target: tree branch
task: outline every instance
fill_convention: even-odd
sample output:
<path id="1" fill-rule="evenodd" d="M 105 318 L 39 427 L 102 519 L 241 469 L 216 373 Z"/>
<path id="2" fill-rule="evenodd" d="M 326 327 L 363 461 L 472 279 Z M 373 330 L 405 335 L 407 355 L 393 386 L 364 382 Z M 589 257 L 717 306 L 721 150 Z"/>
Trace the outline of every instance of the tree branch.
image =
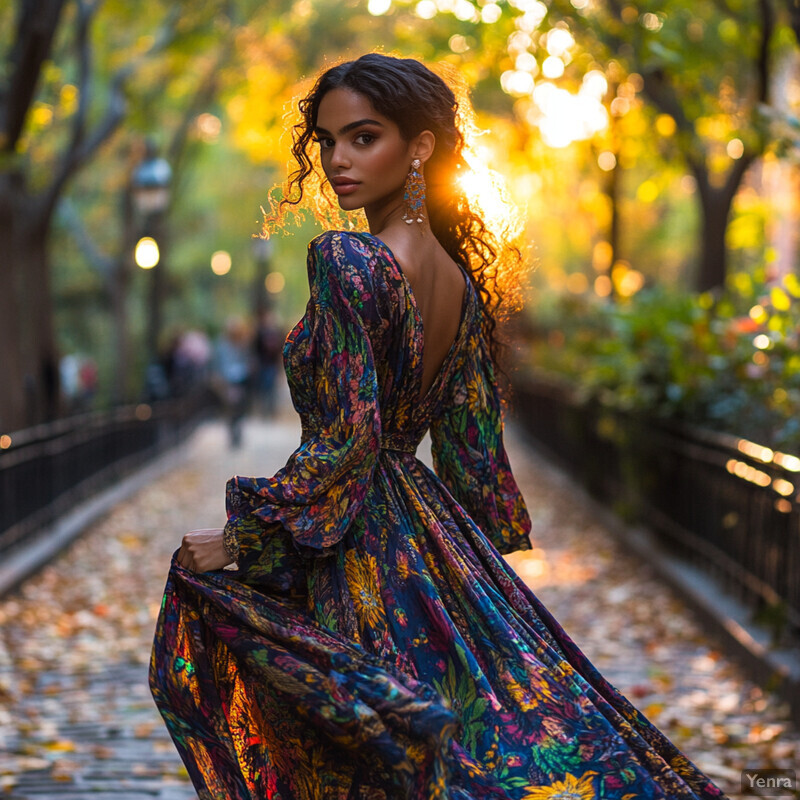
<path id="1" fill-rule="evenodd" d="M 75 205 L 71 200 L 63 198 L 58 206 L 58 215 L 62 216 L 68 230 L 78 245 L 87 261 L 94 271 L 102 276 L 107 282 L 118 260 L 104 254 L 96 246 L 89 234 Z"/>
<path id="2" fill-rule="evenodd" d="M 180 4 L 174 4 L 166 20 L 157 33 L 154 41 L 148 51 L 118 70 L 111 81 L 108 105 L 104 116 L 88 136 L 85 131 L 85 121 L 88 110 L 91 76 L 90 71 L 89 40 L 89 28 L 96 6 L 91 7 L 85 28 L 79 28 L 77 41 L 82 72 L 81 79 L 85 81 L 85 86 L 81 88 L 81 96 L 73 127 L 71 144 L 65 153 L 50 185 L 42 194 L 41 207 L 43 221 L 50 217 L 68 180 L 112 134 L 125 117 L 127 106 L 125 91 L 126 83 L 144 61 L 163 50 L 174 40 L 180 13 Z M 87 6 L 81 1 L 81 7 L 88 10 Z M 84 77 L 83 70 L 84 65 L 87 71 Z"/>
<path id="3" fill-rule="evenodd" d="M 775 27 L 775 15 L 770 0 L 759 0 L 759 9 L 762 25 L 761 24 L 759 48 L 755 63 L 758 84 L 757 97 L 758 103 L 769 104 L 770 82 L 771 76 L 769 50 Z"/>
<path id="4" fill-rule="evenodd" d="M 185 153 L 188 136 L 191 126 L 198 114 L 208 107 L 216 95 L 219 84 L 220 67 L 226 62 L 233 51 L 233 36 L 227 38 L 218 56 L 208 70 L 205 77 L 201 82 L 191 102 L 184 112 L 181 122 L 172 137 L 166 153 L 167 159 L 172 167 L 174 176 L 179 175 L 181 163 Z"/>
<path id="5" fill-rule="evenodd" d="M 26 117 L 34 97 L 42 66 L 50 54 L 53 39 L 65 0 L 28 0 L 20 4 L 14 43 L 8 58 L 11 75 L 8 85 L 0 91 L 0 151 L 13 153 L 23 129 Z"/>

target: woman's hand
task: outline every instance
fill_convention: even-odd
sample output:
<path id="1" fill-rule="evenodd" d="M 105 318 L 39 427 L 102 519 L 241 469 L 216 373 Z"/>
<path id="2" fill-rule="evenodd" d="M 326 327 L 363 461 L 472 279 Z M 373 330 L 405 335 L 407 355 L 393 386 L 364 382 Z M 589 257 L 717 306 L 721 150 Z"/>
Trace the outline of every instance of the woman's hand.
<path id="1" fill-rule="evenodd" d="M 231 563 L 230 559 L 223 545 L 223 529 L 199 529 L 191 531 L 184 535 L 177 559 L 182 566 L 194 572 L 206 572 L 220 569 Z"/>

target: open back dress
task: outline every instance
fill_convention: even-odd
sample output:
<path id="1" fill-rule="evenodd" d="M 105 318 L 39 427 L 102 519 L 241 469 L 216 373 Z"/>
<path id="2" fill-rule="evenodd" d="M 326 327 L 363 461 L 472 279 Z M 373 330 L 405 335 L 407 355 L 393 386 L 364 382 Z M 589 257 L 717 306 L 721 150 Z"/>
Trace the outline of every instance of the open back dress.
<path id="1" fill-rule="evenodd" d="M 274 477 L 233 477 L 227 485 L 227 514 L 241 547 L 238 569 L 193 574 L 173 559 L 155 637 L 149 681 L 157 704 L 201 800 L 478 800 L 620 800 L 720 798 L 722 792 L 597 671 L 530 589 L 516 575 L 500 554 L 529 548 L 530 519 L 503 449 L 503 426 L 490 355 L 482 331 L 482 303 L 468 275 L 458 333 L 431 387 L 421 396 L 423 323 L 409 283 L 389 249 L 371 234 L 327 232 L 309 244 L 310 299 L 305 314 L 286 338 L 284 359 L 293 401 L 302 421 L 302 443 Z M 435 473 L 414 455 L 429 430 Z"/>

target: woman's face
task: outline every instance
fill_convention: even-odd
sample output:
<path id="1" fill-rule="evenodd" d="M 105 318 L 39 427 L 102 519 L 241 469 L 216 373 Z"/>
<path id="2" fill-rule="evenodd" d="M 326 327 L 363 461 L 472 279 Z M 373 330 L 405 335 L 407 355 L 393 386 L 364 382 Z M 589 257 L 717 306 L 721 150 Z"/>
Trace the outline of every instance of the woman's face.
<path id="1" fill-rule="evenodd" d="M 322 166 L 342 209 L 351 210 L 364 207 L 368 217 L 388 212 L 402 201 L 405 180 L 413 157 L 412 143 L 404 140 L 397 125 L 391 120 L 375 111 L 370 102 L 365 96 L 348 89 L 338 88 L 330 91 L 323 97 L 318 110 L 315 138 L 319 143 Z"/>

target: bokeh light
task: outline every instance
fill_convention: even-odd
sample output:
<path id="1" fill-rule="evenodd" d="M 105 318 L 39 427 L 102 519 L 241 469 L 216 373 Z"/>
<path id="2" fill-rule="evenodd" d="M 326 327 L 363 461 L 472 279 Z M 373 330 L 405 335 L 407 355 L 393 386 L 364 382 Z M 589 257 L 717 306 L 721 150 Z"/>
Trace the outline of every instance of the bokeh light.
<path id="1" fill-rule="evenodd" d="M 272 294 L 278 294 L 284 289 L 286 281 L 285 282 L 285 277 L 280 271 L 270 271 L 265 278 L 265 287 L 266 291 Z"/>
<path id="2" fill-rule="evenodd" d="M 492 24 L 498 21 L 502 15 L 502 9 L 498 4 L 491 2 L 484 6 L 481 10 L 481 20 L 485 23 Z"/>
<path id="3" fill-rule="evenodd" d="M 769 348 L 770 344 L 770 339 L 767 335 L 763 334 L 758 334 L 753 340 L 753 344 L 757 349 L 763 350 Z"/>
<path id="4" fill-rule="evenodd" d="M 564 62 L 557 56 L 550 56 L 542 63 L 542 72 L 544 76 L 550 79 L 555 79 L 560 77 L 564 74 L 565 68 Z"/>
<path id="5" fill-rule="evenodd" d="M 202 113 L 196 119 L 195 123 L 199 137 L 204 143 L 211 144 L 215 143 L 219 138 L 222 127 L 222 123 L 220 118 L 210 113 Z"/>
<path id="6" fill-rule="evenodd" d="M 213 273 L 219 276 L 225 275 L 231 271 L 232 261 L 230 254 L 226 251 L 219 250 L 213 253 L 211 257 L 211 268 Z"/>
<path id="7" fill-rule="evenodd" d="M 594 282 L 594 292 L 600 297 L 604 298 L 610 296 L 613 289 L 613 285 L 611 279 L 606 275 L 599 275 Z"/>
<path id="8" fill-rule="evenodd" d="M 729 157 L 735 160 L 740 159 L 744 153 L 744 145 L 741 139 L 737 138 L 734 138 L 727 143 L 726 150 Z"/>
<path id="9" fill-rule="evenodd" d="M 415 7 L 415 14 L 422 19 L 427 20 L 433 19 L 436 15 L 438 10 L 433 0 L 421 0 Z"/>
<path id="10" fill-rule="evenodd" d="M 142 237 L 137 243 L 135 247 L 134 256 L 135 263 L 142 269 L 151 269 L 159 263 L 160 257 L 159 247 L 155 239 L 151 237 Z"/>
<path id="11" fill-rule="evenodd" d="M 597 162 L 601 170 L 606 171 L 611 171 L 616 167 L 617 161 L 615 154 L 610 151 L 603 151 L 598 155 Z"/>
<path id="12" fill-rule="evenodd" d="M 367 8 L 369 13 L 374 16 L 379 16 L 387 13 L 390 9 L 392 4 L 392 0 L 369 0 Z"/>

